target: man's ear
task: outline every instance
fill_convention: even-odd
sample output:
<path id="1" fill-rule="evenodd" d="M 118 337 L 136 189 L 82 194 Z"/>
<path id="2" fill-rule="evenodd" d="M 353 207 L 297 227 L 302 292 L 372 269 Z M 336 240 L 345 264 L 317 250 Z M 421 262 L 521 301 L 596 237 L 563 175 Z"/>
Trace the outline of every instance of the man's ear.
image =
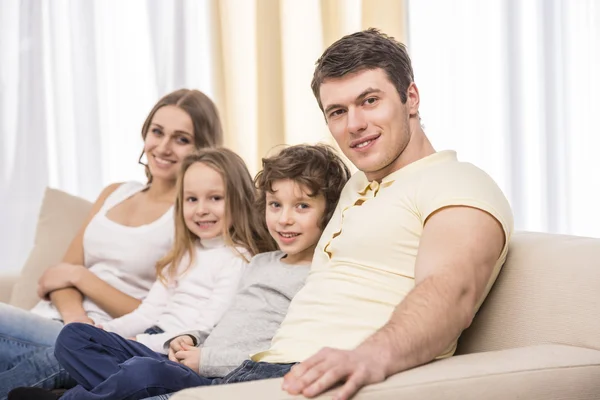
<path id="1" fill-rule="evenodd" d="M 409 110 L 410 116 L 417 116 L 418 114 L 420 102 L 420 96 L 419 91 L 415 83 L 413 81 L 407 89 L 407 100 L 406 104 Z"/>

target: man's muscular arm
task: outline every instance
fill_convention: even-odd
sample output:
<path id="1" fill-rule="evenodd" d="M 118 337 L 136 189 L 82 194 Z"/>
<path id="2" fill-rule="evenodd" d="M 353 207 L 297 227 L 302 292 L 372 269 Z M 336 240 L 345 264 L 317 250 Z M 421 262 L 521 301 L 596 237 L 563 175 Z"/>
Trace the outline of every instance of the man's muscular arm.
<path id="1" fill-rule="evenodd" d="M 420 243 L 415 269 L 415 287 L 396 308 L 388 323 L 352 351 L 325 349 L 293 368 L 284 380 L 284 389 L 293 394 L 301 394 L 311 398 L 341 381 L 346 382 L 336 395 L 335 399 L 347 399 L 363 386 L 382 381 L 388 376 L 428 362 L 443 353 L 471 323 L 477 303 L 482 297 L 506 240 L 502 226 L 494 217 L 484 211 L 468 207 L 448 207 L 437 211 L 426 220 Z"/>

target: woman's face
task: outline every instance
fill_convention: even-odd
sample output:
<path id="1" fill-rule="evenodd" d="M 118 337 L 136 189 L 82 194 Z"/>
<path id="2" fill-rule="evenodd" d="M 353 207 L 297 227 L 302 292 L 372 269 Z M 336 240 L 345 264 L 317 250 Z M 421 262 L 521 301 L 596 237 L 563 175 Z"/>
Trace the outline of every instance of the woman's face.
<path id="1" fill-rule="evenodd" d="M 158 180 L 175 181 L 182 162 L 184 158 L 195 150 L 193 122 L 191 118 L 185 111 L 178 107 L 171 105 L 160 107 L 155 113 L 148 129 L 144 143 L 144 151 L 147 156 L 149 169 L 154 181 Z"/>

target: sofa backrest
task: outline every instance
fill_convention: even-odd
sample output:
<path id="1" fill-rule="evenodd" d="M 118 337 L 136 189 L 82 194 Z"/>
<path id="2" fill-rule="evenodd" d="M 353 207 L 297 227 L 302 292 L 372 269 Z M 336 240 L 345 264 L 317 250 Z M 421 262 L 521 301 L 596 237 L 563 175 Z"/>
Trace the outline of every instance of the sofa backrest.
<path id="1" fill-rule="evenodd" d="M 510 245 L 507 260 L 495 284 L 471 325 L 460 337 L 456 354 L 463 354 L 520 347 L 537 344 L 555 343 L 600 349 L 600 239 L 550 234 L 518 232 L 514 235 Z"/>
<path id="2" fill-rule="evenodd" d="M 56 189 L 47 188 L 41 205 L 36 231 L 34 245 L 21 271 L 18 279 L 13 288 L 9 304 L 26 309 L 33 307 L 39 300 L 37 293 L 37 281 L 45 269 L 56 264 L 61 261 L 70 243 L 82 226 L 91 210 L 92 204 L 88 201 Z"/>

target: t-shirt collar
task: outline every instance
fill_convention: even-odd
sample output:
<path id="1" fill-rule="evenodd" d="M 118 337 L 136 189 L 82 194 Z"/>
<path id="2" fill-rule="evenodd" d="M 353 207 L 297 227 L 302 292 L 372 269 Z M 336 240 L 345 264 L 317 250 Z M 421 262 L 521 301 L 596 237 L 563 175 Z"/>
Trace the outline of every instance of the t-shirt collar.
<path id="1" fill-rule="evenodd" d="M 408 165 L 393 172 L 382 179 L 381 182 L 373 181 L 369 181 L 363 171 L 357 172 L 363 175 L 362 176 L 360 186 L 356 185 L 361 189 L 357 191 L 359 195 L 366 195 L 371 190 L 376 193 L 381 187 L 387 187 L 393 184 L 399 177 L 412 171 L 421 168 L 426 165 L 429 165 L 444 161 L 457 161 L 457 155 L 455 151 L 451 150 L 447 150 L 443 151 L 437 152 L 413 162 Z"/>

